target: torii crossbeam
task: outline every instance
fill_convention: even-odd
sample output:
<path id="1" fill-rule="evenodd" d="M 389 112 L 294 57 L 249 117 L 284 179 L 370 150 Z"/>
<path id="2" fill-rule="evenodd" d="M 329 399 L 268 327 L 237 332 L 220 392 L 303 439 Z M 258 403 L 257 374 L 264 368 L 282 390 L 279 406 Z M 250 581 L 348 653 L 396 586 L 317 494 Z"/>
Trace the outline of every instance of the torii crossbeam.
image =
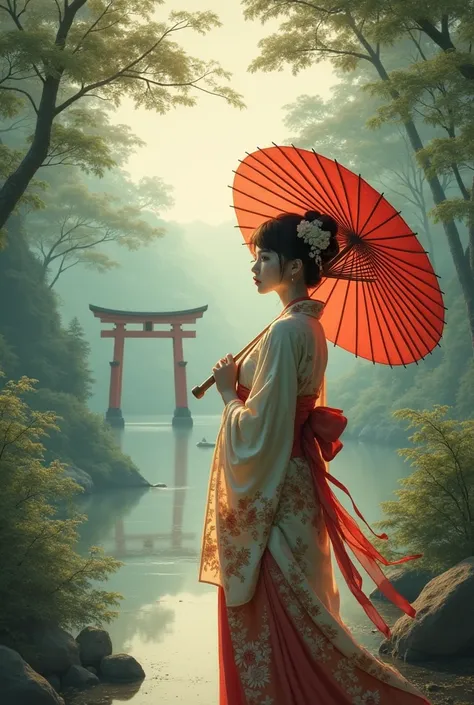
<path id="1" fill-rule="evenodd" d="M 92 304 L 88 306 L 95 317 L 99 318 L 102 323 L 114 324 L 114 329 L 101 329 L 101 337 L 114 339 L 113 359 L 110 363 L 111 371 L 110 378 L 109 407 L 106 413 L 106 419 L 113 427 L 124 428 L 124 422 L 121 406 L 124 348 L 125 338 L 172 338 L 173 344 L 175 395 L 176 405 L 172 421 L 173 426 L 192 426 L 193 423 L 187 400 L 186 364 L 183 352 L 183 338 L 196 338 L 196 330 L 182 330 L 182 324 L 194 324 L 198 318 L 202 317 L 208 306 L 180 311 L 166 312 L 146 312 L 126 311 L 101 308 Z M 171 325 L 171 330 L 156 330 L 154 326 L 166 324 Z M 127 329 L 126 325 L 141 326 Z"/>

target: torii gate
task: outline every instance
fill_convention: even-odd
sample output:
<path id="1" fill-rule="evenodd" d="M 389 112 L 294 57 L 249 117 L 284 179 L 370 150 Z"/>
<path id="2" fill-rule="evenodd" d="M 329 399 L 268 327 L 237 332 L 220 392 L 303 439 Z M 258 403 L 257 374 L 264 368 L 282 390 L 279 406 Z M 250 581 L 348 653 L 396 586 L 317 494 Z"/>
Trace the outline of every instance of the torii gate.
<path id="1" fill-rule="evenodd" d="M 172 422 L 173 426 L 192 426 L 193 422 L 187 401 L 186 362 L 183 355 L 183 338 L 195 338 L 197 333 L 193 330 L 182 330 L 182 324 L 195 324 L 197 319 L 202 317 L 208 306 L 180 311 L 168 312 L 145 312 L 125 311 L 102 308 L 89 304 L 90 311 L 103 323 L 114 323 L 114 329 L 101 330 L 101 337 L 114 339 L 113 359 L 110 363 L 111 371 L 109 397 L 109 407 L 106 413 L 106 419 L 113 427 L 124 428 L 124 422 L 121 409 L 124 346 L 125 338 L 172 338 L 173 344 L 175 395 L 176 405 Z M 156 324 L 171 324 L 171 330 L 154 330 Z M 141 325 L 142 329 L 126 329 L 127 324 Z"/>

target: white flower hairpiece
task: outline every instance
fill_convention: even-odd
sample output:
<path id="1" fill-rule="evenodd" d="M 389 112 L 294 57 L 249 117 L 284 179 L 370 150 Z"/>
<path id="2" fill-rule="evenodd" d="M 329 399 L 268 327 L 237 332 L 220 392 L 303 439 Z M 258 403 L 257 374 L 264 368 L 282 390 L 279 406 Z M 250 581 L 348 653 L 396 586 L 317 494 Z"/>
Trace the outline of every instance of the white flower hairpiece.
<path id="1" fill-rule="evenodd" d="M 303 239 L 305 243 L 309 244 L 310 248 L 309 256 L 315 259 L 315 261 L 321 268 L 322 262 L 320 253 L 326 249 L 330 243 L 331 233 L 322 229 L 323 222 L 317 219 L 310 222 L 304 219 L 297 225 L 297 236 Z"/>

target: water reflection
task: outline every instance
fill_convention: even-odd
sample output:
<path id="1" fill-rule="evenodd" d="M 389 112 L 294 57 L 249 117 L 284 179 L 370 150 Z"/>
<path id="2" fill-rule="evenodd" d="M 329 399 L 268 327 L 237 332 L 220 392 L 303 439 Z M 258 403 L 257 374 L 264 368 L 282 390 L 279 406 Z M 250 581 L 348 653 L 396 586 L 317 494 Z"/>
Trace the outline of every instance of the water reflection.
<path id="1" fill-rule="evenodd" d="M 183 532 L 183 521 L 186 496 L 188 488 L 188 458 L 190 434 L 190 429 L 179 430 L 173 429 L 174 443 L 174 486 L 172 490 L 172 513 L 171 526 L 168 532 L 156 532 L 151 524 L 144 533 L 126 532 L 124 516 L 117 517 L 112 546 L 105 547 L 108 553 L 122 560 L 127 557 L 138 556 L 146 557 L 157 556 L 175 559 L 179 557 L 196 558 L 198 554 L 196 545 L 183 545 L 183 543 L 195 542 L 196 532 Z"/>
<path id="2" fill-rule="evenodd" d="M 80 551 L 86 551 L 89 544 L 102 545 L 107 553 L 120 559 L 125 565 L 108 581 L 106 588 L 123 594 L 119 617 L 108 627 L 115 652 L 129 652 L 143 664 L 147 677 L 142 688 L 131 697 L 134 705 L 151 705 L 159 696 L 162 702 L 189 703 L 189 687 L 193 689 L 193 704 L 217 702 L 217 635 L 216 588 L 198 583 L 198 563 L 212 449 L 197 448 L 196 444 L 203 436 L 214 441 L 218 431 L 219 417 L 195 417 L 193 429 L 173 429 L 167 419 L 136 418 L 119 435 L 123 450 L 132 457 L 142 473 L 152 484 L 164 482 L 167 489 L 127 490 L 90 497 L 83 509 L 89 520 L 81 529 Z M 370 523 L 380 518 L 380 502 L 390 498 L 399 478 L 409 471 L 393 451 L 349 442 L 332 464 L 331 471 L 351 490 L 355 500 Z M 369 648 L 376 649 L 382 636 L 373 633 L 373 625 L 339 579 L 343 618 L 350 626 L 356 638 Z M 111 690 L 100 688 L 89 692 L 85 701 L 89 705 L 118 702 L 110 697 Z M 121 699 L 133 695 L 132 691 L 122 690 Z M 365 590 L 370 591 L 370 583 L 364 581 Z"/>

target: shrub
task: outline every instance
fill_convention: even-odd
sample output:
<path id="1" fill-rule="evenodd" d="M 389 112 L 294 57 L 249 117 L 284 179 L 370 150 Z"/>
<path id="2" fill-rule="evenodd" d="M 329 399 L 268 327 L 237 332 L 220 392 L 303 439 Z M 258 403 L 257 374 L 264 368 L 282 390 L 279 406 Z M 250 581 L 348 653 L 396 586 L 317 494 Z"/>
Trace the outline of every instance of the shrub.
<path id="1" fill-rule="evenodd" d="M 0 610 L 0 631 L 16 635 L 21 634 L 22 624 L 31 619 L 50 620 L 67 629 L 79 628 L 92 623 L 98 625 L 112 621 L 117 614 L 114 609 L 122 598 L 121 594 L 100 589 L 97 584 L 106 580 L 122 564 L 114 558 L 105 556 L 100 548 L 92 546 L 85 558 L 75 552 L 74 547 L 78 539 L 77 527 L 87 519 L 74 509 L 72 499 L 81 489 L 75 482 L 64 475 L 64 467 L 56 461 L 45 464 L 43 439 L 52 431 L 57 430 L 57 419 L 54 413 L 33 411 L 25 400 L 34 392 L 35 380 L 23 377 L 18 381 L 9 381 L 0 391 L 0 566 L 0 603 L 4 609 Z M 57 502 L 66 503 L 70 510 L 66 519 L 59 519 L 53 505 Z"/>
<path id="2" fill-rule="evenodd" d="M 386 518 L 377 523 L 377 527 L 387 531 L 389 538 L 388 551 L 386 542 L 377 541 L 377 546 L 386 557 L 393 558 L 398 553 L 408 554 L 422 553 L 424 557 L 406 566 L 421 567 L 436 571 L 445 570 L 465 558 L 474 555 L 474 420 L 459 421 L 445 418 L 450 410 L 448 406 L 435 405 L 431 411 L 398 410 L 394 416 L 416 430 L 410 438 L 414 446 L 399 450 L 399 454 L 411 463 L 414 468 L 413 473 L 400 481 L 401 489 L 396 492 L 398 499 L 381 503 Z"/>

